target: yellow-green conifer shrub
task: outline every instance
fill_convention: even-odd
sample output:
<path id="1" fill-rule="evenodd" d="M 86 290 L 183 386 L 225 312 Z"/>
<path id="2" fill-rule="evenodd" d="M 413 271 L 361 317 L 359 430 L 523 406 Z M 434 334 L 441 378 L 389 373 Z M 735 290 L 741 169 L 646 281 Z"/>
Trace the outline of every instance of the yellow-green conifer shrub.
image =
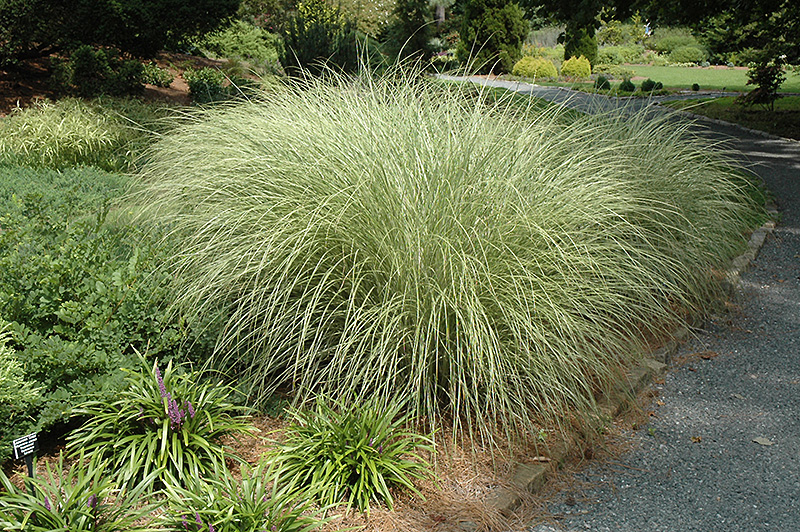
<path id="1" fill-rule="evenodd" d="M 591 74 L 591 66 L 589 60 L 582 55 L 579 57 L 571 57 L 562 64 L 561 69 L 561 75 L 566 77 L 579 78 L 588 78 Z"/>
<path id="2" fill-rule="evenodd" d="M 526 56 L 519 60 L 513 67 L 512 74 L 516 76 L 520 76 L 530 78 L 554 78 L 558 76 L 558 72 L 554 64 L 550 60 L 539 57 Z"/>

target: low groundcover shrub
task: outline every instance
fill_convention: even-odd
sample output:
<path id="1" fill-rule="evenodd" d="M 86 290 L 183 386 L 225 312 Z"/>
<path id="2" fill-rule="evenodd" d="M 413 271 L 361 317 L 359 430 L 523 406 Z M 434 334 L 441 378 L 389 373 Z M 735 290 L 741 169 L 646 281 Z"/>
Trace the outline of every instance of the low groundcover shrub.
<path id="1" fill-rule="evenodd" d="M 638 353 L 644 339 L 661 333 L 688 313 L 703 312 L 716 291 L 713 273 L 744 244 L 743 235 L 757 210 L 727 159 L 682 126 L 637 115 L 569 116 L 553 109 L 537 113 L 478 95 L 469 88 L 389 76 L 310 80 L 234 105 L 200 111 L 155 145 L 140 176 L 145 191 L 133 199 L 143 206 L 142 218 L 172 229 L 177 300 L 187 313 L 223 314 L 227 321 L 216 352 L 262 402 L 280 385 L 300 401 L 320 392 L 340 401 L 375 393 L 409 397 L 408 409 L 436 425 L 447 415 L 456 430 L 492 435 L 498 426 L 523 438 L 535 423 L 589 422 L 596 392 L 608 388 Z"/>

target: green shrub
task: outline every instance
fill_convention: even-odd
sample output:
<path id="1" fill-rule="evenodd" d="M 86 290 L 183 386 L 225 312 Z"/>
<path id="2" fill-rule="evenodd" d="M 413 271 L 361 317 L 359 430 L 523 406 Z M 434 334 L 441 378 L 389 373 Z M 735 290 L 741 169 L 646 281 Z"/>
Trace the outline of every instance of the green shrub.
<path id="1" fill-rule="evenodd" d="M 111 171 L 130 170 L 134 165 L 138 155 L 151 141 L 162 126 L 160 120 L 168 111 L 168 107 L 148 104 L 134 100 L 104 98 L 91 101 L 66 98 L 55 102 L 44 100 L 27 109 L 15 108 L 10 116 L 0 121 L 0 165 L 18 165 L 36 168 L 65 168 L 77 166 L 94 166 Z"/>
<path id="2" fill-rule="evenodd" d="M 554 78 L 558 77 L 558 72 L 554 64 L 549 60 L 541 58 L 528 57 L 524 57 L 515 64 L 511 74 L 518 76 L 535 79 L 548 78 Z"/>
<path id="3" fill-rule="evenodd" d="M 232 456 L 225 451 L 222 441 L 226 435 L 250 432 L 254 429 L 244 421 L 243 409 L 230 403 L 233 390 L 221 382 L 201 384 L 201 374 L 194 372 L 177 374 L 169 362 L 162 373 L 155 361 L 150 369 L 144 358 L 140 356 L 141 368 L 126 375 L 126 385 L 114 401 L 87 401 L 72 411 L 75 416 L 84 416 L 89 419 L 68 437 L 68 450 L 88 453 L 92 465 L 99 467 L 108 462 L 109 474 L 115 476 L 122 485 L 138 484 L 154 474 L 163 483 L 170 479 L 184 486 L 189 479 L 205 478 L 225 467 L 225 459 Z"/>
<path id="4" fill-rule="evenodd" d="M 628 46 L 609 46 L 598 49 L 597 64 L 605 64 L 616 65 L 624 63 L 639 64 L 644 62 L 644 47 L 640 45 L 632 45 Z"/>
<path id="5" fill-rule="evenodd" d="M 659 53 L 668 54 L 679 47 L 688 46 L 701 48 L 701 44 L 688 30 L 680 28 L 671 28 L 661 27 L 656 29 L 653 36 L 649 41 L 649 48 Z"/>
<path id="6" fill-rule="evenodd" d="M 619 371 L 638 352 L 639 334 L 657 334 L 676 320 L 677 308 L 699 313 L 716 290 L 711 270 L 738 250 L 754 207 L 743 195 L 724 159 L 681 126 L 640 116 L 566 117 L 552 110 L 531 116 L 531 106 L 514 107 L 472 88 L 407 80 L 396 74 L 384 77 L 312 79 L 234 106 L 204 110 L 156 144 L 140 177 L 147 188 L 136 199 L 143 219 L 171 226 L 176 303 L 190 315 L 224 315 L 226 325 L 217 345 L 218 355 L 256 399 L 264 401 L 281 385 L 300 401 L 320 392 L 339 400 L 373 393 L 407 396 L 409 410 L 436 426 L 446 415 L 457 431 L 478 431 L 490 438 L 498 422 L 521 438 L 535 422 L 590 421 L 595 391 L 614 383 Z"/>
<path id="7" fill-rule="evenodd" d="M 279 62 L 280 55 L 282 54 L 283 42 L 280 36 L 255 25 L 239 20 L 235 20 L 227 27 L 207 35 L 197 46 L 216 58 L 239 58 L 257 62 L 272 63 Z"/>
<path id="8" fill-rule="evenodd" d="M 656 82 L 649 78 L 641 82 L 640 89 L 643 92 L 648 92 L 657 91 L 663 89 L 663 84 L 660 82 Z"/>
<path id="9" fill-rule="evenodd" d="M 226 467 L 216 471 L 214 476 L 207 479 L 189 478 L 183 483 L 173 479 L 167 482 L 165 491 L 168 510 L 159 517 L 158 522 L 168 530 L 179 530 L 203 532 L 214 529 L 221 532 L 228 531 L 307 532 L 321 527 L 327 520 L 319 517 L 320 511 L 311 508 L 311 499 L 300 501 L 290 487 L 276 485 L 272 466 L 261 460 L 253 469 L 242 463 L 240 478 L 234 477 Z"/>
<path id="10" fill-rule="evenodd" d="M 0 464 L 11 456 L 12 441 L 31 432 L 35 426 L 35 420 L 29 415 L 39 398 L 39 390 L 33 383 L 26 379 L 25 372 L 14 351 L 8 344 L 10 335 L 5 324 L 0 335 Z"/>
<path id="11" fill-rule="evenodd" d="M 189 87 L 189 91 L 194 102 L 198 104 L 206 104 L 225 100 L 230 98 L 230 92 L 226 85 L 227 79 L 224 73 L 217 69 L 208 67 L 204 67 L 198 70 L 187 68 L 184 72 L 183 76 Z"/>
<path id="12" fill-rule="evenodd" d="M 561 75 L 568 77 L 581 79 L 590 77 L 591 73 L 591 66 L 588 59 L 583 56 L 578 57 L 572 57 L 561 64 Z"/>
<path id="13" fill-rule="evenodd" d="M 699 84 L 695 83 L 693 83 L 691 87 L 691 90 L 696 92 L 700 90 L 700 88 Z"/>
<path id="14" fill-rule="evenodd" d="M 104 95 L 120 96 L 137 93 L 141 90 L 143 81 L 143 66 L 139 61 L 131 59 L 127 60 L 120 59 L 118 51 L 111 49 L 95 49 L 89 45 L 81 45 L 66 60 L 55 62 L 53 78 L 57 90 L 64 93 L 85 97 Z"/>
<path id="15" fill-rule="evenodd" d="M 630 79 L 636 74 L 632 69 L 623 67 L 618 65 L 608 65 L 598 64 L 593 69 L 593 73 L 601 73 L 612 79 Z"/>
<path id="16" fill-rule="evenodd" d="M 410 419 L 410 414 L 400 414 L 403 404 L 374 398 L 366 401 L 358 400 L 347 406 L 339 402 L 330 407 L 323 398 L 318 398 L 314 410 L 296 410 L 289 412 L 294 421 L 285 432 L 285 439 L 267 459 L 276 464 L 276 484 L 291 486 L 302 494 L 306 491 L 324 505 L 334 505 L 346 501 L 348 505 L 369 513 L 371 500 L 383 501 L 392 510 L 393 500 L 391 489 L 405 488 L 416 492 L 411 480 L 428 476 L 429 466 L 416 453 L 417 449 L 428 449 L 429 440 L 402 428 Z"/>
<path id="17" fill-rule="evenodd" d="M 127 490 L 119 490 L 108 477 L 102 467 L 85 468 L 82 455 L 66 469 L 62 454 L 53 468 L 49 462 L 45 464 L 45 476 L 26 480 L 32 486 L 33 494 L 16 487 L 0 469 L 0 528 L 5 531 L 44 532 L 60 531 L 79 532 L 145 532 L 153 529 L 143 524 L 144 518 L 157 508 L 142 497 L 146 482 Z"/>
<path id="18" fill-rule="evenodd" d="M 160 67 L 152 62 L 147 62 L 143 64 L 142 82 L 154 85 L 160 87 L 169 87 L 175 77 L 168 70 Z"/>
<path id="19" fill-rule="evenodd" d="M 702 48 L 694 46 L 682 46 L 676 48 L 670 52 L 669 59 L 671 63 L 699 63 L 705 59 L 707 55 L 705 51 Z"/>
<path id="20" fill-rule="evenodd" d="M 763 106 L 766 110 L 774 111 L 774 102 L 780 97 L 777 92 L 780 86 L 785 80 L 785 73 L 783 56 L 777 59 L 763 60 L 761 62 L 751 64 L 747 74 L 748 78 L 747 85 L 757 85 L 752 91 L 737 98 L 736 102 L 746 105 L 750 105 L 757 104 Z"/>
<path id="21" fill-rule="evenodd" d="M 610 90 L 611 86 L 609 80 L 605 76 L 599 75 L 595 81 L 594 86 L 595 90 Z"/>
<path id="22" fill-rule="evenodd" d="M 629 79 L 625 79 L 620 83 L 619 88 L 619 90 L 625 92 L 633 92 L 637 89 L 636 88 L 633 82 Z"/>
<path id="23" fill-rule="evenodd" d="M 29 428 L 45 430 L 70 419 L 72 407 L 90 397 L 109 402 L 124 384 L 119 367 L 134 367 L 133 349 L 147 350 L 155 356 L 200 360 L 208 355 L 208 342 L 190 332 L 193 324 L 177 320 L 167 308 L 172 301 L 162 266 L 168 255 L 157 234 L 146 235 L 125 220 L 108 220 L 110 205 L 130 184 L 129 178 L 92 169 L 52 171 L 0 166 L 0 305 L 0 315 L 12 323 L 13 345 L 20 360 L 25 360 L 25 378 L 41 387 L 40 398 L 29 405 L 3 406 L 0 420 L 15 419 L 20 425 L 2 433 L 12 437 Z"/>

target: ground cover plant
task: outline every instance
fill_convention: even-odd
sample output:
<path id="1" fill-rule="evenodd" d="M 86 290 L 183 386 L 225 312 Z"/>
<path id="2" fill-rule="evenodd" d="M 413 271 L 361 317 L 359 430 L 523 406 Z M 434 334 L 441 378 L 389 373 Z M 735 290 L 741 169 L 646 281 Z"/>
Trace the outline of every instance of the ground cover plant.
<path id="1" fill-rule="evenodd" d="M 661 81 L 666 88 L 678 88 L 688 90 L 694 82 L 705 90 L 722 90 L 744 92 L 751 90 L 752 86 L 747 85 L 747 70 L 742 69 L 662 66 L 630 65 L 636 76 Z M 787 72 L 786 80 L 781 86 L 778 92 L 800 92 L 800 74 Z"/>
<path id="2" fill-rule="evenodd" d="M 144 207 L 143 217 L 171 227 L 178 303 L 187 312 L 223 313 L 228 319 L 216 349 L 220 358 L 262 402 L 280 385 L 301 403 L 322 392 L 343 403 L 372 394 L 408 396 L 408 410 L 436 426 L 446 416 L 459 432 L 491 438 L 498 426 L 523 439 L 538 424 L 590 423 L 596 392 L 609 386 L 637 353 L 645 337 L 658 334 L 688 313 L 702 312 L 716 292 L 712 273 L 737 251 L 758 207 L 748 202 L 743 185 L 725 159 L 683 127 L 637 117 L 602 116 L 568 119 L 554 110 L 536 115 L 465 93 L 472 90 L 391 76 L 309 80 L 247 102 L 201 111 L 155 145 L 139 178 L 147 190 L 134 200 Z"/>
<path id="3" fill-rule="evenodd" d="M 412 420 L 409 412 L 403 413 L 403 403 L 373 397 L 366 401 L 347 407 L 319 396 L 313 408 L 306 410 L 293 410 L 289 413 L 294 422 L 285 431 L 285 439 L 269 457 L 269 461 L 276 465 L 276 482 L 308 498 L 317 499 L 326 506 L 344 502 L 369 515 L 371 500 L 384 502 L 391 511 L 393 504 L 391 489 L 402 488 L 418 493 L 411 481 L 428 476 L 430 466 L 417 453 L 417 449 L 431 450 L 432 441 L 407 430 L 405 426 Z"/>

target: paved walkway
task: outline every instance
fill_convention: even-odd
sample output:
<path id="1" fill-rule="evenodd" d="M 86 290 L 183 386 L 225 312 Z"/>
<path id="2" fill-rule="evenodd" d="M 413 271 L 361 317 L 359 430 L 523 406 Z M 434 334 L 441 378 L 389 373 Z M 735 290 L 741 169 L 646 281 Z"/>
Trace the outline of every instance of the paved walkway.
<path id="1" fill-rule="evenodd" d="M 676 356 L 688 361 L 673 365 L 663 384 L 656 385 L 659 395 L 651 407 L 655 415 L 648 426 L 630 434 L 632 450 L 612 461 L 592 463 L 578 475 L 573 485 L 555 496 L 548 509 L 554 518 L 532 525 L 531 532 L 570 531 L 658 532 L 719 531 L 800 531 L 800 142 L 765 138 L 734 127 L 702 122 L 707 134 L 726 139 L 752 171 L 760 176 L 775 196 L 782 218 L 772 237 L 768 238 L 758 258 L 743 276 L 730 311 L 713 318 Z M 581 109 L 608 109 L 617 102 L 590 95 L 573 94 L 567 105 Z M 555 101 L 564 101 L 564 91 L 553 88 L 526 88 L 520 90 Z M 712 355 L 707 361 L 696 354 L 702 352 Z"/>

